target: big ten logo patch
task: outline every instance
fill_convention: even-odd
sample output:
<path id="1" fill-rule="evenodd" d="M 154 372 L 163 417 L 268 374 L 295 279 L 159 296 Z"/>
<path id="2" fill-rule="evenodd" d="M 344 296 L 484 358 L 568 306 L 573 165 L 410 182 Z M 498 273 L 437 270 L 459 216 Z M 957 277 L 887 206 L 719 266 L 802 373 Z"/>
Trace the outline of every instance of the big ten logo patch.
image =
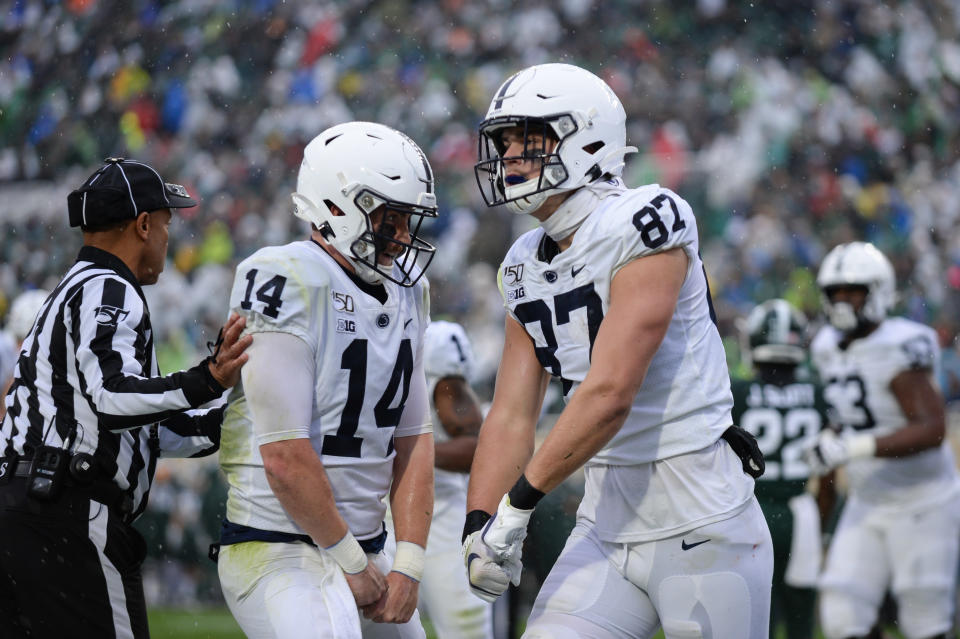
<path id="1" fill-rule="evenodd" d="M 339 333 L 345 333 L 356 334 L 356 324 L 355 320 L 343 318 L 337 318 L 337 324 L 336 331 Z"/>
<path id="2" fill-rule="evenodd" d="M 336 311 L 341 312 L 353 313 L 355 310 L 354 299 L 348 294 L 332 291 L 333 304 Z"/>
<path id="3" fill-rule="evenodd" d="M 518 264 L 504 267 L 504 282 L 508 285 L 513 285 L 522 281 L 524 264 Z"/>
<path id="4" fill-rule="evenodd" d="M 521 286 L 516 289 L 511 289 L 507 291 L 508 302 L 515 301 L 525 297 L 524 287 Z"/>

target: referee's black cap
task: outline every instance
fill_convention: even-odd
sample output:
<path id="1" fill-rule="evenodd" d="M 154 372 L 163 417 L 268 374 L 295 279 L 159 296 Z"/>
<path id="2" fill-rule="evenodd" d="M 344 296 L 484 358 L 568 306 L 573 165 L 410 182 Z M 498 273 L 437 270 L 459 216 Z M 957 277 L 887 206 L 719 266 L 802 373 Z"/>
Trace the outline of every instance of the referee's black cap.
<path id="1" fill-rule="evenodd" d="M 163 209 L 191 208 L 197 205 L 197 201 L 192 198 L 182 185 L 165 182 L 156 170 L 144 163 L 124 158 L 106 158 L 102 166 L 84 182 L 82 186 L 70 193 L 68 198 L 69 226 L 99 226 L 113 222 L 136 218 L 140 213 Z"/>

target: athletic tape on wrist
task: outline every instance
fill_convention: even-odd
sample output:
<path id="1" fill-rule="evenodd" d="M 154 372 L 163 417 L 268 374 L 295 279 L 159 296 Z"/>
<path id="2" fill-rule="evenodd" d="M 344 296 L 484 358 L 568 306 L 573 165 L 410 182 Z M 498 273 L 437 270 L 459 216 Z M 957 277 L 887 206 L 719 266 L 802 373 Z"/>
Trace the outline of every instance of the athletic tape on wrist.
<path id="1" fill-rule="evenodd" d="M 851 458 L 870 457 L 874 456 L 876 452 L 876 438 L 870 434 L 853 435 L 848 441 L 848 450 Z"/>
<path id="2" fill-rule="evenodd" d="M 396 553 L 391 570 L 405 575 L 416 581 L 421 581 L 423 575 L 425 550 L 422 546 L 412 542 L 402 541 L 398 541 Z"/>
<path id="3" fill-rule="evenodd" d="M 366 569 L 368 563 L 368 559 L 362 548 L 352 534 L 348 531 L 340 541 L 324 550 L 329 553 L 343 570 L 348 574 L 356 574 L 361 572 Z"/>

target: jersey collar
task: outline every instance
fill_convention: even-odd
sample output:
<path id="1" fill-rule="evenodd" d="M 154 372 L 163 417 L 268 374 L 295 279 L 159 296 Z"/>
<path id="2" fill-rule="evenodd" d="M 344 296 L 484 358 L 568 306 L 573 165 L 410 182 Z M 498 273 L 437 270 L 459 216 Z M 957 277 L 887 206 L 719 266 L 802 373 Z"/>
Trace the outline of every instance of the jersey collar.
<path id="1" fill-rule="evenodd" d="M 126 280 L 134 287 L 141 299 L 146 301 L 140 285 L 136 277 L 126 264 L 117 256 L 99 248 L 87 245 L 83 245 L 80 250 L 76 262 L 88 262 L 114 270 L 121 277 Z"/>

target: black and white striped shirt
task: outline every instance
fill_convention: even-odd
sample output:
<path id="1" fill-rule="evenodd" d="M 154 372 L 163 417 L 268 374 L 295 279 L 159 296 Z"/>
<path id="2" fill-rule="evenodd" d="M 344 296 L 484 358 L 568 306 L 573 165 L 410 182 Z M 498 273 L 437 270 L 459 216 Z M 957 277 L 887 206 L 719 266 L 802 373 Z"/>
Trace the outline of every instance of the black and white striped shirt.
<path id="1" fill-rule="evenodd" d="M 83 246 L 74 265 L 43 304 L 31 331 L 21 346 L 13 384 L 5 399 L 7 411 L 0 433 L 4 456 L 15 453 L 29 459 L 38 446 L 45 445 L 95 455 L 103 477 L 111 478 L 133 500 L 133 517 L 144 510 L 158 456 L 173 457 L 202 456 L 218 449 L 223 406 L 215 409 L 195 409 L 222 396 L 224 389 L 213 379 L 205 363 L 186 371 L 159 376 L 147 303 L 135 276 L 119 258 L 98 248 Z"/>

